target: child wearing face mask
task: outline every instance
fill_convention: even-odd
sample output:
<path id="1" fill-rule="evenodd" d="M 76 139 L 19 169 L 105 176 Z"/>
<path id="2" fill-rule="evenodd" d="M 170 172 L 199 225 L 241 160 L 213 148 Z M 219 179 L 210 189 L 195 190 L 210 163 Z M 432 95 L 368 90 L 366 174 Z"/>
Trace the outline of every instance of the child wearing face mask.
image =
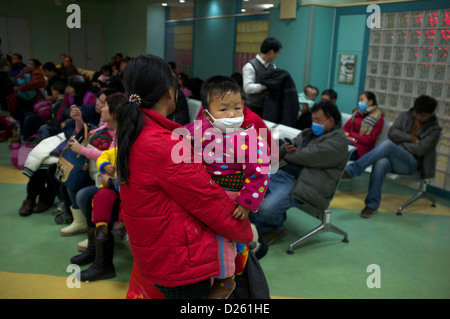
<path id="1" fill-rule="evenodd" d="M 348 140 L 348 143 L 356 147 L 358 151 L 353 153 L 351 160 L 356 160 L 374 148 L 376 140 L 383 129 L 384 119 L 381 110 L 378 108 L 375 94 L 371 92 L 365 91 L 360 95 L 357 109 L 346 123 L 343 128 Z"/>
<path id="2" fill-rule="evenodd" d="M 193 143 L 195 155 L 200 156 L 205 167 L 213 180 L 226 191 L 230 198 L 238 205 L 233 214 L 234 219 L 246 219 L 250 211 L 254 212 L 258 210 L 264 198 L 269 183 L 270 163 L 268 152 L 268 147 L 262 132 L 258 132 L 253 126 L 242 128 L 244 107 L 241 97 L 239 86 L 228 77 L 216 76 L 207 80 L 202 87 L 201 96 L 202 96 L 203 116 L 202 122 L 196 121 L 186 126 L 190 133 L 189 137 Z M 209 299 L 224 299 L 229 297 L 236 285 L 234 280 L 236 248 L 234 243 L 224 237 L 216 235 L 220 268 L 220 275 L 214 278 L 214 283 L 209 295 Z M 243 249 L 242 245 L 236 244 L 238 253 Z M 196 139 L 202 141 L 196 144 Z"/>

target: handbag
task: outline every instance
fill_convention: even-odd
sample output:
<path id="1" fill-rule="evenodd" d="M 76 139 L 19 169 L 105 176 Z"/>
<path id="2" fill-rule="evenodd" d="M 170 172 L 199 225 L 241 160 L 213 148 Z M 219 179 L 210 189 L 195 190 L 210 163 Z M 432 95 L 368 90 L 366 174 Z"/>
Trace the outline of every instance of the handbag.
<path id="1" fill-rule="evenodd" d="M 32 150 L 37 144 L 38 143 L 33 143 L 31 142 L 35 139 L 41 140 L 39 136 L 37 135 L 33 135 L 29 138 L 28 138 L 24 145 L 19 142 L 14 142 L 9 145 L 9 149 L 11 150 L 11 163 L 17 168 L 21 170 L 23 170 L 24 169 L 24 165 L 29 154 Z"/>
<path id="2" fill-rule="evenodd" d="M 86 184 L 90 177 L 88 167 L 88 159 L 73 151 L 69 148 L 69 144 L 67 143 L 62 152 L 56 165 L 55 178 L 59 181 L 69 189 L 73 191 L 77 191 L 82 188 Z M 83 135 L 82 134 L 83 143 L 86 148 L 88 141 L 88 128 L 86 124 L 84 124 Z M 80 140 L 81 143 L 81 137 Z"/>

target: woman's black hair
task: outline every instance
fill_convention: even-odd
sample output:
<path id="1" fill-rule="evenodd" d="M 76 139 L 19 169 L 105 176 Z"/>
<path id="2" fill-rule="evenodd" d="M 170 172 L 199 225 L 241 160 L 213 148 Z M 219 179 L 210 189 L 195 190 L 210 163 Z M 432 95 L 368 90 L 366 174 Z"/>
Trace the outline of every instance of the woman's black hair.
<path id="1" fill-rule="evenodd" d="M 367 91 L 365 91 L 361 94 L 364 94 L 366 96 L 367 100 L 371 100 L 373 101 L 373 105 L 376 106 L 378 105 L 377 101 L 376 96 L 373 92 Z"/>
<path id="2" fill-rule="evenodd" d="M 106 96 L 106 100 L 105 101 L 108 105 L 110 115 L 114 118 L 116 117 L 116 114 L 120 105 L 121 105 L 128 102 L 128 98 L 127 97 L 124 93 L 120 92 L 115 92 L 117 93 L 113 93 Z"/>
<path id="3" fill-rule="evenodd" d="M 68 79 L 68 85 L 74 88 L 76 96 L 79 97 L 83 98 L 87 91 L 87 84 L 83 76 L 79 74 L 71 75 Z"/>
<path id="4" fill-rule="evenodd" d="M 38 60 L 34 58 L 32 58 L 28 61 L 32 61 L 35 67 L 35 68 L 39 68 L 41 66 L 41 62 Z"/>
<path id="5" fill-rule="evenodd" d="M 150 109 L 171 89 L 175 89 L 177 83 L 168 63 L 159 57 L 148 54 L 139 56 L 130 60 L 124 69 L 123 76 L 125 91 L 127 96 L 135 94 L 139 96 L 140 100 L 133 98 L 118 107 L 116 113 L 117 127 L 116 136 L 118 148 L 117 155 L 117 179 L 120 184 L 127 183 L 129 176 L 129 158 L 131 149 L 142 129 L 144 118 L 141 108 Z"/>

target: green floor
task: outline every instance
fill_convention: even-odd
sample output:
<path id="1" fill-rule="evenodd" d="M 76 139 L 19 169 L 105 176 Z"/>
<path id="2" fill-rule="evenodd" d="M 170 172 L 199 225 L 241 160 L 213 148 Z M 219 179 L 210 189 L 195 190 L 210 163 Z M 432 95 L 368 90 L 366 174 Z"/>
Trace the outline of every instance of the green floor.
<path id="1" fill-rule="evenodd" d="M 296 209 L 289 210 L 286 226 L 289 231 L 288 235 L 270 247 L 269 252 L 260 262 L 267 278 L 272 296 L 284 298 L 431 298 L 450 298 L 450 201 L 437 196 L 438 208 L 431 208 L 426 201 L 422 211 L 397 216 L 393 211 L 383 211 L 369 220 L 360 218 L 359 213 L 362 207 L 334 208 L 332 220 L 334 224 L 348 232 L 350 243 L 341 243 L 342 236 L 331 233 L 322 234 L 297 247 L 293 255 L 285 254 L 289 244 L 318 225 L 318 221 Z M 59 234 L 60 225 L 55 224 L 49 212 L 20 218 L 17 212 L 25 195 L 26 184 L 0 183 L 0 272 L 10 272 L 68 276 L 66 269 L 72 256 L 77 253 L 75 244 L 86 238 L 85 234 L 62 238 Z M 114 259 L 117 275 L 115 281 L 128 282 L 131 270 L 132 254 L 126 245 L 117 242 Z M 395 194 L 392 198 L 400 203 L 405 195 L 412 195 L 414 190 L 386 181 L 384 188 L 384 193 Z M 339 190 L 345 192 L 364 192 L 367 188 L 368 175 L 341 184 Z M 380 288 L 368 288 L 366 279 L 373 274 L 366 269 L 371 263 L 380 266 Z M 3 141 L 0 145 L 0 176 L 3 167 L 10 166 L 8 143 Z M 0 283 L 0 291 L 8 288 Z M 45 289 L 45 285 L 34 289 Z"/>

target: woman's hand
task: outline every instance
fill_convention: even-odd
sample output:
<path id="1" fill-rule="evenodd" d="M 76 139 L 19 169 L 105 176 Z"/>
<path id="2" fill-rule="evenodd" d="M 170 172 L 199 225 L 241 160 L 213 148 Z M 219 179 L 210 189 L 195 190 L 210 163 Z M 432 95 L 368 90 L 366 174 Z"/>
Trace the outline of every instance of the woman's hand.
<path id="1" fill-rule="evenodd" d="M 350 136 L 347 136 L 347 140 L 353 143 L 358 143 L 358 141 L 354 138 Z"/>
<path id="2" fill-rule="evenodd" d="M 77 153 L 79 153 L 82 146 L 81 145 L 75 138 L 71 137 L 68 142 L 69 144 L 69 148 L 73 151 Z"/>
<path id="3" fill-rule="evenodd" d="M 70 108 L 70 117 L 78 123 L 83 123 L 81 110 L 75 105 L 71 105 Z"/>
<path id="4" fill-rule="evenodd" d="M 239 204 L 235 210 L 232 215 L 234 219 L 245 220 L 243 219 L 247 218 L 250 211 L 250 210 L 240 205 Z"/>

